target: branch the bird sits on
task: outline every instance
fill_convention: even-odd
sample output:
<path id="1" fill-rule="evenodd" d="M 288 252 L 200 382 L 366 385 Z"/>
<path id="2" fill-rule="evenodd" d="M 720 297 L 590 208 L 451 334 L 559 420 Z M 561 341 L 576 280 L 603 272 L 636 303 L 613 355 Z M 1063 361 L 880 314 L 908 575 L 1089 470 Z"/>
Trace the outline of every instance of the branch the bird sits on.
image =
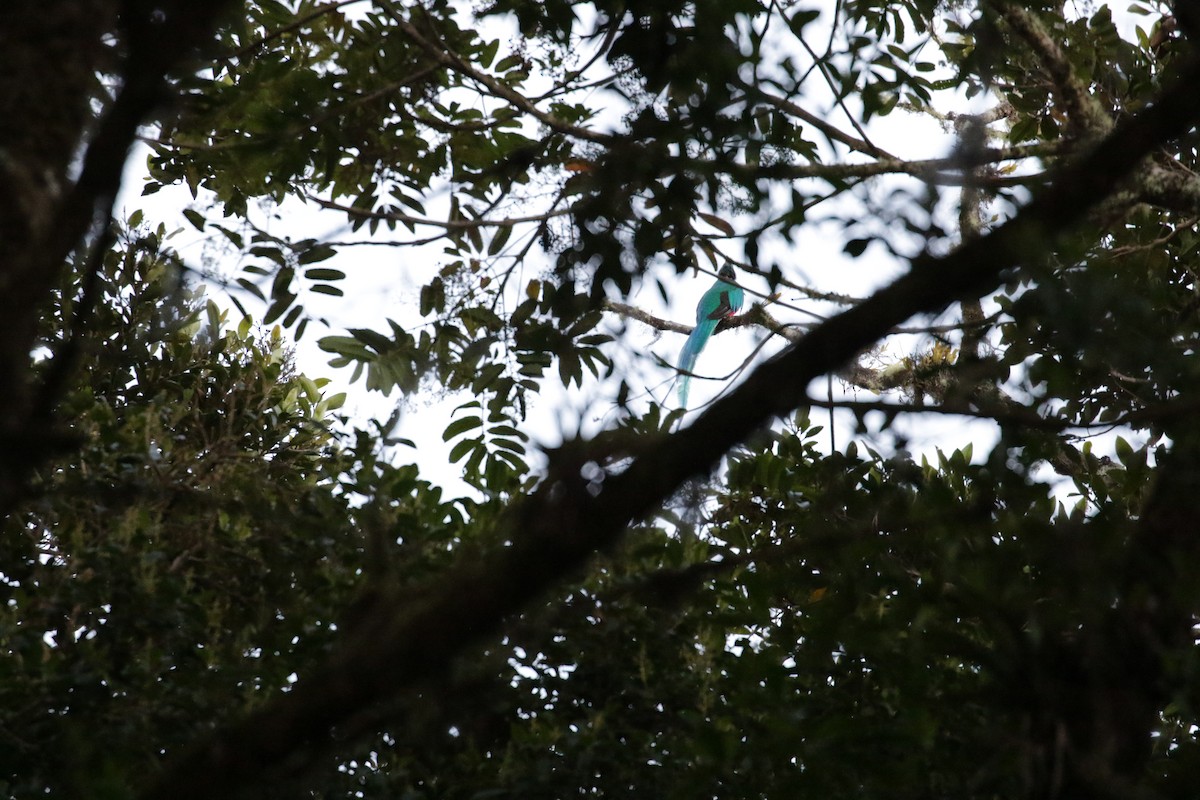
<path id="1" fill-rule="evenodd" d="M 741 309 L 744 301 L 744 290 L 733 283 L 736 276 L 733 267 L 727 264 L 720 269 L 718 281 L 703 295 L 697 307 L 695 328 L 689 336 L 681 352 L 678 365 L 681 375 L 677 390 L 680 406 L 686 408 L 691 374 L 698 357 L 721 320 L 731 317 Z"/>

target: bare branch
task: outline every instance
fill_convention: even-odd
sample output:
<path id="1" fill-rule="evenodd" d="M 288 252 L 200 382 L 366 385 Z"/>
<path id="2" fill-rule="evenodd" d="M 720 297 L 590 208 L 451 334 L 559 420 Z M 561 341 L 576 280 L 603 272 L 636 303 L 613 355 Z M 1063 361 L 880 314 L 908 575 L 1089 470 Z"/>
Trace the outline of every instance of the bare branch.
<path id="1" fill-rule="evenodd" d="M 624 317 L 638 321 L 660 331 L 669 331 L 684 334 L 690 334 L 694 327 L 657 317 L 643 310 L 627 304 L 606 299 L 603 304 L 605 309 Z"/>
<path id="2" fill-rule="evenodd" d="M 1140 179 L 1131 201 L 1145 202 L 1160 208 L 1192 215 L 1200 215 L 1200 176 L 1174 161 L 1169 169 L 1153 161 Z"/>

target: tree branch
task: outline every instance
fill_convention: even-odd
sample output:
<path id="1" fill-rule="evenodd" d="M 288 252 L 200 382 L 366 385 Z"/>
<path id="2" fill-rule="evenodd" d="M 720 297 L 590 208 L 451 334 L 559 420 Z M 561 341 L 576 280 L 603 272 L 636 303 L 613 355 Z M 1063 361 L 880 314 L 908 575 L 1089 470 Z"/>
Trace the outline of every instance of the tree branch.
<path id="1" fill-rule="evenodd" d="M 1084 83 L 1076 79 L 1070 60 L 1036 15 L 1023 6 L 1010 0 L 992 0 L 991 5 L 998 10 L 1003 19 L 1026 43 L 1042 63 L 1044 69 L 1062 100 L 1067 112 L 1068 126 L 1073 138 L 1084 139 L 1097 137 L 1108 132 L 1112 126 L 1112 121 Z"/>
<path id="2" fill-rule="evenodd" d="M 120 69 L 123 80 L 116 96 L 99 118 L 83 156 L 78 178 L 63 193 L 48 192 L 54 206 L 44 214 L 46 222 L 24 231 L 26 236 L 0 245 L 0 381 L 6 388 L 0 414 L 0 510 L 5 509 L 27 472 L 44 453 L 44 448 L 14 448 L 14 441 L 44 431 L 48 409 L 35 409 L 32 402 L 54 402 L 54 391 L 31 392 L 29 354 L 33 349 L 39 315 L 63 273 L 70 255 L 90 237 L 103 242 L 128 151 L 144 118 L 166 99 L 166 79 L 212 31 L 218 16 L 232 1 L 205 3 L 180 2 L 151 5 L 128 0 L 120 6 L 126 58 Z M 85 140 L 90 120 L 80 117 L 74 130 L 37 131 L 38 136 L 70 137 L 76 147 Z M 52 60 L 59 49 L 47 49 L 42 70 L 52 75 L 62 67 Z M 87 96 L 38 98 L 36 103 L 87 102 Z M 82 43 L 98 47 L 105 29 L 89 28 L 85 35 L 96 39 Z M 100 63 L 89 63 L 88 81 L 78 91 L 86 91 Z M 47 169 L 48 182 L 55 183 L 54 172 Z M 94 62 L 104 56 L 87 51 Z M 0 151 L 0 167 L 5 167 L 3 155 Z"/>
<path id="3" fill-rule="evenodd" d="M 620 302 L 605 299 L 603 305 L 605 309 L 624 317 L 638 321 L 660 331 L 669 331 L 684 334 L 690 334 L 694 327 L 682 323 L 678 323 L 658 317 L 636 307 Z"/>
<path id="4" fill-rule="evenodd" d="M 740 88 L 752 97 L 755 97 L 772 106 L 803 121 L 825 134 L 829 139 L 845 145 L 852 150 L 882 160 L 895 160 L 895 156 L 872 144 L 844 132 L 821 117 L 788 100 L 764 91 L 761 87 L 747 82 L 740 82 Z"/>
<path id="5" fill-rule="evenodd" d="M 962 174 L 962 170 L 1001 162 L 1057 156 L 1070 152 L 1073 144 L 1063 141 L 981 149 L 973 159 L 965 159 L 961 153 L 945 158 L 917 160 L 886 158 L 864 163 L 804 164 L 779 163 L 760 165 L 731 164 L 693 158 L 684 160 L 688 168 L 713 172 L 724 172 L 743 181 L 763 179 L 790 180 L 809 178 L 844 180 L 894 174 L 910 175 L 931 182 L 950 185 L 972 185 L 993 186 L 1040 181 L 1044 176 L 1015 176 L 1003 179 L 989 177 L 975 178 Z"/>

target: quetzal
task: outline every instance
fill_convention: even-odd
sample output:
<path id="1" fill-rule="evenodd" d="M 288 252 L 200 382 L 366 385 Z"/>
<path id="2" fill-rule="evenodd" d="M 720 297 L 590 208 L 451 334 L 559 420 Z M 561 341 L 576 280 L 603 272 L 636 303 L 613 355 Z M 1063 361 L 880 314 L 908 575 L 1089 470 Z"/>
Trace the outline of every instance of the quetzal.
<path id="1" fill-rule="evenodd" d="M 728 263 L 720 269 L 718 281 L 705 292 L 697 306 L 696 323 L 680 354 L 678 368 L 682 372 L 677 389 L 680 405 L 686 407 L 691 373 L 698 357 L 720 321 L 735 314 L 741 307 L 744 301 L 744 291 L 732 283 L 735 278 L 735 271 Z"/>

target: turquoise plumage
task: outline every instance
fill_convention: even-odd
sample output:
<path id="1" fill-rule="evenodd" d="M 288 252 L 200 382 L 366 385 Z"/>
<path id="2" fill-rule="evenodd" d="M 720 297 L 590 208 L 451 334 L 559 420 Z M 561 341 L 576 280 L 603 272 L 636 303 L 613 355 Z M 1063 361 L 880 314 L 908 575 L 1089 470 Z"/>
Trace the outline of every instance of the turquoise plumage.
<path id="1" fill-rule="evenodd" d="M 735 279 L 734 269 L 727 264 L 719 271 L 719 279 L 703 296 L 697 306 L 696 323 L 680 354 L 678 368 L 682 373 L 677 390 L 680 406 L 686 407 L 691 373 L 698 357 L 720 321 L 733 315 L 739 311 L 744 301 L 744 291 L 732 283 Z"/>

